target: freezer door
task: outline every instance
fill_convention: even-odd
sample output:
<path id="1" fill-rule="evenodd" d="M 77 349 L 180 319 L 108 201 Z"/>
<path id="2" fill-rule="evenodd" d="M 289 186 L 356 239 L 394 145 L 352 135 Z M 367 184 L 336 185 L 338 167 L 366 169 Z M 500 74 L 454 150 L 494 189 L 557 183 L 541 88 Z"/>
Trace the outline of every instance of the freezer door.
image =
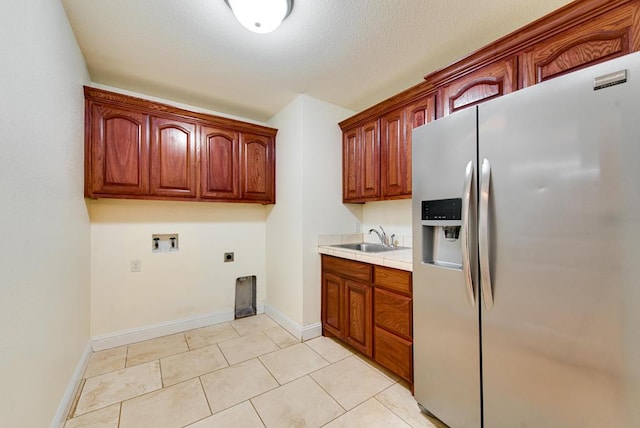
<path id="1" fill-rule="evenodd" d="M 479 163 L 487 159 L 490 166 L 490 185 L 488 189 L 488 242 L 479 242 L 480 248 L 487 244 L 494 305 L 482 305 L 482 343 L 484 426 L 494 428 L 528 427 L 533 428 L 640 427 L 640 165 L 640 55 L 634 54 L 531 87 L 479 107 Z M 594 91 L 594 78 L 627 69 L 627 82 Z"/>
<path id="2" fill-rule="evenodd" d="M 481 423 L 478 303 L 472 306 L 467 295 L 468 288 L 461 268 L 448 268 L 424 262 L 423 252 L 427 239 L 443 239 L 429 235 L 432 231 L 421 224 L 421 201 L 455 198 L 462 198 L 465 185 L 465 173 L 468 162 L 475 164 L 476 156 L 477 121 L 475 108 L 471 108 L 413 130 L 413 238 L 414 250 L 413 273 L 413 310 L 415 398 L 422 407 L 452 427 L 479 427 Z M 470 257 L 476 267 L 475 237 L 475 180 L 472 180 L 470 212 Z M 445 258 L 460 250 L 460 237 L 457 241 L 445 243 L 449 254 L 439 254 Z M 471 276 L 477 276 L 477 270 L 473 267 Z"/>

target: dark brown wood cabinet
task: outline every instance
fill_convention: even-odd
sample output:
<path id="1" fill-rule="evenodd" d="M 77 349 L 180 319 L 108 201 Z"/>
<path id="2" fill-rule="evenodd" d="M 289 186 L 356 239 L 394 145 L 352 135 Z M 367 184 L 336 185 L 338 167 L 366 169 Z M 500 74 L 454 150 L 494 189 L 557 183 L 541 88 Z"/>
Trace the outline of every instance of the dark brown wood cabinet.
<path id="1" fill-rule="evenodd" d="M 380 167 L 379 132 L 377 120 L 371 120 L 345 131 L 343 138 L 343 202 L 362 202 L 376 200 L 380 195 Z"/>
<path id="2" fill-rule="evenodd" d="M 413 384 L 413 354 L 412 291 L 412 273 L 380 266 L 374 266 L 374 360 L 409 382 Z"/>
<path id="3" fill-rule="evenodd" d="M 636 51 L 640 50 L 640 38 L 639 31 L 640 13 L 637 2 L 628 2 L 620 7 L 614 8 L 599 15 L 579 26 L 573 27 L 536 44 L 524 51 L 520 57 L 520 72 L 521 80 L 520 87 L 527 87 L 576 70 Z"/>
<path id="4" fill-rule="evenodd" d="M 150 173 L 150 194 L 156 196 L 174 196 L 195 198 L 197 181 L 195 123 L 191 123 L 172 119 L 157 117 L 151 117 L 151 127 L 150 150 L 151 154 Z"/>
<path id="5" fill-rule="evenodd" d="M 469 107 L 512 92 L 517 89 L 517 62 L 515 57 L 489 64 L 474 72 L 459 78 L 440 89 L 441 109 L 440 107 L 441 116 L 445 116 L 467 107 Z"/>
<path id="6" fill-rule="evenodd" d="M 239 185 L 239 137 L 239 133 L 216 127 L 204 125 L 200 127 L 200 151 L 201 161 L 200 166 L 201 182 L 201 198 L 206 199 L 236 199 L 240 198 Z"/>
<path id="7" fill-rule="evenodd" d="M 85 87 L 86 110 L 85 119 L 85 196 L 93 198 L 122 198 L 205 201 L 246 202 L 269 204 L 275 203 L 275 137 L 277 130 L 261 126 L 189 111 L 166 105 L 94 88 Z"/>
<path id="8" fill-rule="evenodd" d="M 135 196 L 147 194 L 149 189 L 149 159 L 148 126 L 149 116 L 143 113 L 101 104 L 92 104 L 87 110 L 87 125 L 88 142 L 85 154 L 87 160 L 86 167 L 92 164 L 93 168 L 85 169 L 85 191 L 98 193 L 106 195 L 120 195 Z"/>
<path id="9" fill-rule="evenodd" d="M 412 130 L 417 127 L 435 119 L 435 96 L 429 96 L 380 116 L 380 142 L 381 156 L 380 160 L 381 178 L 381 193 L 382 199 L 397 199 L 410 198 L 412 193 Z"/>
<path id="10" fill-rule="evenodd" d="M 640 50 L 640 0 L 577 0 L 472 53 L 449 66 L 424 76 L 424 81 L 339 123 L 343 131 L 344 158 L 343 163 L 343 198 L 345 202 L 366 202 L 376 200 L 407 198 L 411 196 L 411 134 L 408 129 L 402 130 L 402 122 L 414 127 L 457 111 L 564 74 L 610 59 Z M 360 125 L 378 120 L 380 133 L 380 193 L 366 198 L 357 196 L 357 180 L 360 173 L 354 160 L 353 140 Z"/>
<path id="11" fill-rule="evenodd" d="M 241 159 L 240 170 L 241 184 L 240 191 L 241 199 L 269 203 L 275 202 L 275 169 L 273 168 L 275 155 L 274 150 L 273 138 L 266 136 L 247 133 L 242 133 L 240 137 L 240 153 Z"/>
<path id="12" fill-rule="evenodd" d="M 373 294 L 372 287 L 372 266 L 365 263 L 322 255 L 322 302 L 321 306 L 323 331 L 323 335 L 330 335 L 342 340 L 363 354 L 369 357 L 373 356 L 372 309 Z"/>
<path id="13" fill-rule="evenodd" d="M 323 335 L 334 336 L 398 375 L 413 384 L 412 309 L 412 295 L 411 272 L 404 271 L 330 256 L 322 255 L 322 321 Z"/>

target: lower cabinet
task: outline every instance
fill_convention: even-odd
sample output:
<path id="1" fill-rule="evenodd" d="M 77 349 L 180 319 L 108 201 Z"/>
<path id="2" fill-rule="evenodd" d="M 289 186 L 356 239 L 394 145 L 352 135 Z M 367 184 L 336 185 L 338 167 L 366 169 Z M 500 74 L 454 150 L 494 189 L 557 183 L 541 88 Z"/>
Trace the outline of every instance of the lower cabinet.
<path id="1" fill-rule="evenodd" d="M 364 355 L 370 358 L 412 384 L 413 380 L 412 313 L 412 293 L 411 272 L 404 271 L 330 256 L 322 255 L 322 319 L 323 335 L 336 337 Z"/>

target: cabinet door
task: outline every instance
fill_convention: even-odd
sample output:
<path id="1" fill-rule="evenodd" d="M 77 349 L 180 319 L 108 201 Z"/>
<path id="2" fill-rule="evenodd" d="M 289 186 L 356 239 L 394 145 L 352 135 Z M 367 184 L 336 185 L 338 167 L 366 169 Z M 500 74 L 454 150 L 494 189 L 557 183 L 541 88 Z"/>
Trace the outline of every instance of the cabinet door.
<path id="1" fill-rule="evenodd" d="M 405 194 L 409 196 L 412 194 L 412 130 L 436 119 L 436 99 L 435 95 L 430 95 L 410 105 L 406 109 L 405 136 L 406 170 L 406 175 Z"/>
<path id="2" fill-rule="evenodd" d="M 330 273 L 323 272 L 322 279 L 322 324 L 324 330 L 337 337 L 342 338 L 343 320 L 343 316 L 344 310 L 343 305 L 344 279 Z"/>
<path id="3" fill-rule="evenodd" d="M 615 9 L 587 23 L 563 32 L 557 36 L 536 44 L 533 48 L 524 53 L 521 58 L 521 86 L 526 87 L 604 61 L 636 51 L 640 49 L 640 42 L 634 22 L 640 22 L 640 14 L 637 4 L 630 4 Z"/>
<path id="4" fill-rule="evenodd" d="M 361 182 L 359 190 L 363 200 L 375 200 L 379 198 L 381 194 L 380 189 L 380 154 L 378 128 L 378 120 L 373 120 L 364 124 L 360 130 L 360 155 L 361 161 L 360 166 Z"/>
<path id="5" fill-rule="evenodd" d="M 114 195 L 144 195 L 148 193 L 149 185 L 149 149 L 147 132 L 148 124 L 148 115 L 140 113 L 98 104 L 92 104 L 91 109 L 91 122 L 90 149 L 91 163 L 88 172 L 92 179 L 87 189 L 87 197 L 95 194 Z"/>
<path id="6" fill-rule="evenodd" d="M 365 355 L 371 357 L 372 353 L 372 288 L 370 285 L 356 282 L 349 280 L 345 280 L 344 307 L 345 307 L 344 338 L 346 342 Z"/>
<path id="7" fill-rule="evenodd" d="M 241 199 L 249 201 L 259 201 L 265 203 L 275 203 L 275 159 L 274 140 L 269 137 L 254 134 L 242 133 L 240 137 L 240 142 L 241 146 L 240 153 L 241 158 L 240 169 L 240 176 L 241 184 L 240 191 Z"/>
<path id="8" fill-rule="evenodd" d="M 357 201 L 360 197 L 359 186 L 359 158 L 358 127 L 345 131 L 343 134 L 343 202 Z"/>
<path id="9" fill-rule="evenodd" d="M 400 108 L 384 115 L 380 119 L 380 141 L 381 163 L 381 188 L 383 197 L 406 195 L 408 186 L 407 173 L 408 164 L 411 162 L 411 152 L 407 153 L 407 147 L 405 119 L 406 112 L 406 108 Z"/>
<path id="10" fill-rule="evenodd" d="M 492 63 L 476 71 L 461 77 L 441 89 L 441 105 L 440 112 L 445 116 L 462 109 L 507 94 L 516 90 L 517 78 L 516 57 Z"/>
<path id="11" fill-rule="evenodd" d="M 200 129 L 200 145 L 201 194 L 201 198 L 224 199 L 238 199 L 240 195 L 239 190 L 239 136 L 236 132 L 203 125 Z"/>
<path id="12" fill-rule="evenodd" d="M 195 124 L 170 119 L 151 117 L 151 194 L 157 196 L 190 197 L 195 198 L 197 189 L 196 184 L 197 171 L 196 160 Z"/>

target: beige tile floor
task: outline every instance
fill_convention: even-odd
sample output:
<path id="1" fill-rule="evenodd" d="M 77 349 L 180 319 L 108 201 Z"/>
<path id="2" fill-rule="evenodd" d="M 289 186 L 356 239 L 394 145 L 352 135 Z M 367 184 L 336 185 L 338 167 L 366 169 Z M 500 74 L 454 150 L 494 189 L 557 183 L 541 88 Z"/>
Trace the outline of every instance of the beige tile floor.
<path id="1" fill-rule="evenodd" d="M 439 428 L 443 426 L 421 414 L 409 390 L 397 377 L 331 339 L 322 337 L 301 343 L 264 314 L 98 352 L 92 353 L 80 390 L 64 428 L 96 427 L 105 428 L 151 427 L 155 428 L 260 427 L 419 427 Z"/>

